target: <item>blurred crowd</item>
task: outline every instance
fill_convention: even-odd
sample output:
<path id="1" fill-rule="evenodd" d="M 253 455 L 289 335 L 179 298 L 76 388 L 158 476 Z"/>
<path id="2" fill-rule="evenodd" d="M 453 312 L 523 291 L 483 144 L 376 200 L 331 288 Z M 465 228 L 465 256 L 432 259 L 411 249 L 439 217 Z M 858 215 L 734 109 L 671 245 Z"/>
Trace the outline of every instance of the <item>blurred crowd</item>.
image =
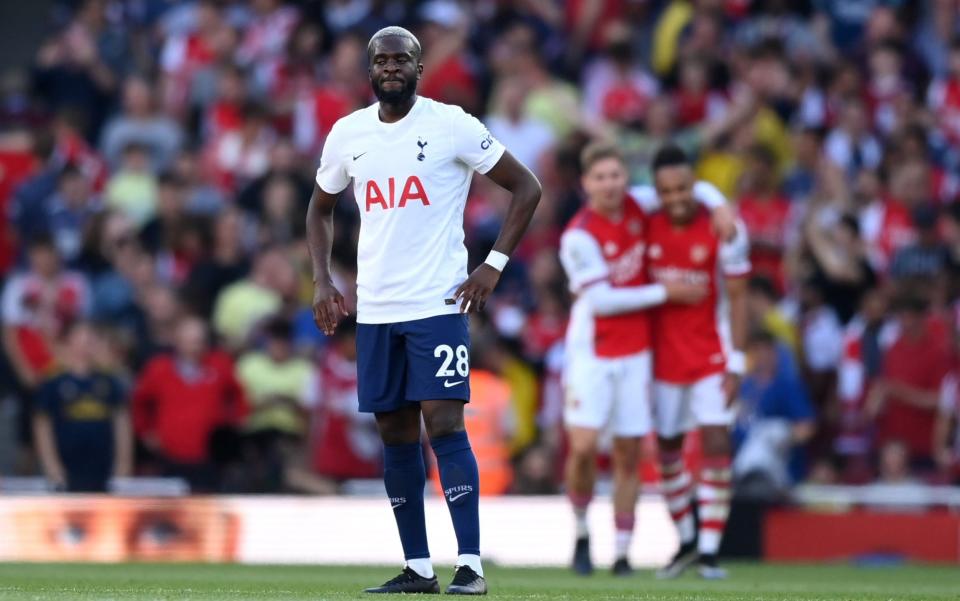
<path id="1" fill-rule="evenodd" d="M 695 158 L 698 177 L 715 183 L 738 208 L 752 239 L 750 368 L 740 399 L 735 472 L 743 490 L 782 491 L 798 481 L 906 486 L 960 477 L 958 325 L 960 281 L 960 5 L 950 0 L 487 0 L 169 1 L 62 0 L 41 29 L 33 63 L 0 75 L 0 260 L 4 399 L 15 411 L 0 412 L 18 442 L 0 461 L 7 472 L 44 474 L 54 486 L 71 490 L 102 490 L 111 476 L 178 475 L 200 491 L 333 493 L 343 481 L 379 475 L 380 449 L 374 422 L 357 413 L 353 323 L 327 339 L 312 325 L 310 262 L 304 239 L 305 210 L 324 137 L 337 119 L 373 101 L 366 74 L 366 41 L 379 27 L 401 23 L 417 33 L 424 49 L 420 94 L 472 111 L 543 182 L 542 204 L 484 315 L 473 318 L 475 399 L 468 417 L 490 492 L 546 493 L 558 490 L 564 396 L 560 379 L 569 297 L 557 257 L 559 234 L 581 203 L 577 157 L 589 139 L 616 139 L 626 155 L 634 184 L 650 183 L 649 160 L 662 143 L 676 142 Z M 471 261 L 484 257 L 499 231 L 509 198 L 487 179 L 477 177 L 464 216 Z M 333 268 L 352 307 L 359 214 L 348 196 L 337 208 Z"/>

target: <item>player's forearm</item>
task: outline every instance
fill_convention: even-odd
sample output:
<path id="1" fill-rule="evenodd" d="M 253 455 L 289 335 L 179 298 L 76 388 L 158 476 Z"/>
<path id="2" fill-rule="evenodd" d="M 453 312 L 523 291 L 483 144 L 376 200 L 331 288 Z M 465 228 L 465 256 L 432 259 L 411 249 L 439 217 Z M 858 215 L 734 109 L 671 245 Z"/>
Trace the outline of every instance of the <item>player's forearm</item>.
<path id="1" fill-rule="evenodd" d="M 741 352 L 745 349 L 748 336 L 748 312 L 746 288 L 746 280 L 742 278 L 730 278 L 727 282 L 727 288 L 731 335 L 731 342 L 734 349 Z"/>
<path id="2" fill-rule="evenodd" d="M 539 202 L 541 195 L 541 186 L 533 175 L 529 173 L 529 178 L 523 178 L 519 184 L 512 191 L 512 197 L 502 229 L 492 249 L 508 256 L 513 252 L 529 226 Z"/>
<path id="3" fill-rule="evenodd" d="M 661 284 L 655 284 L 633 287 L 615 288 L 606 282 L 600 282 L 586 289 L 582 294 L 589 304 L 594 315 L 601 316 L 608 316 L 631 312 L 645 309 L 663 304 L 667 299 L 667 288 Z"/>
<path id="4" fill-rule="evenodd" d="M 330 266 L 334 233 L 333 211 L 334 205 L 324 199 L 324 194 L 316 186 L 307 209 L 306 224 L 306 231 L 308 246 L 312 264 L 313 282 L 325 282 L 330 280 L 331 267 Z"/>

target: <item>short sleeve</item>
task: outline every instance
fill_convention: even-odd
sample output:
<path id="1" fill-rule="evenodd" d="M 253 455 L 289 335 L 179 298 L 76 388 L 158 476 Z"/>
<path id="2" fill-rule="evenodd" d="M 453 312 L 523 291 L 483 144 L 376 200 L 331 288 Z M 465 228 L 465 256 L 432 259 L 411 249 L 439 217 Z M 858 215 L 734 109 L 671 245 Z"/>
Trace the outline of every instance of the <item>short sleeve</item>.
<path id="1" fill-rule="evenodd" d="M 598 243 L 590 234 L 583 230 L 573 229 L 564 233 L 561 239 L 559 258 L 569 280 L 571 292 L 578 294 L 585 288 L 594 283 L 607 279 L 609 275 L 609 269 Z"/>
<path id="2" fill-rule="evenodd" d="M 629 195 L 644 212 L 649 213 L 655 212 L 660 207 L 659 199 L 654 187 L 647 185 L 632 186 L 629 190 Z"/>
<path id="3" fill-rule="evenodd" d="M 495 166 L 505 152 L 505 148 L 498 140 L 494 138 L 485 125 L 475 117 L 467 113 L 458 107 L 452 107 L 452 132 L 454 151 L 457 158 L 472 169 L 482 174 L 486 173 Z"/>
<path id="4" fill-rule="evenodd" d="M 719 251 L 720 268 L 724 276 L 731 277 L 741 277 L 749 274 L 751 270 L 749 240 L 745 225 L 738 219 L 736 225 L 736 232 L 734 238 L 721 244 Z"/>
<path id="5" fill-rule="evenodd" d="M 717 208 L 726 204 L 727 200 L 723 194 L 716 186 L 709 182 L 703 180 L 697 180 L 694 184 L 692 192 L 694 197 L 698 202 L 712 211 Z"/>
<path id="6" fill-rule="evenodd" d="M 333 127 L 326 139 L 322 150 L 320 164 L 316 174 L 316 183 L 323 191 L 329 194 L 336 194 L 342 192 L 349 184 L 351 179 L 348 173 L 345 159 L 346 155 L 343 151 L 343 145 L 340 133 L 342 127 L 338 121 Z"/>

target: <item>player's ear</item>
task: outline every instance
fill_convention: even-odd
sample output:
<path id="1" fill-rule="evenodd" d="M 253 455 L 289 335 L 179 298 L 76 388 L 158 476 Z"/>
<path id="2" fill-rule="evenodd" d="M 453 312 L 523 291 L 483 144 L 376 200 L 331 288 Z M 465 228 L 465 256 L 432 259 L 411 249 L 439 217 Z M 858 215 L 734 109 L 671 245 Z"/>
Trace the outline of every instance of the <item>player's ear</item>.
<path id="1" fill-rule="evenodd" d="M 418 62 L 417 69 L 417 78 L 418 82 L 421 79 L 424 67 L 422 62 Z"/>

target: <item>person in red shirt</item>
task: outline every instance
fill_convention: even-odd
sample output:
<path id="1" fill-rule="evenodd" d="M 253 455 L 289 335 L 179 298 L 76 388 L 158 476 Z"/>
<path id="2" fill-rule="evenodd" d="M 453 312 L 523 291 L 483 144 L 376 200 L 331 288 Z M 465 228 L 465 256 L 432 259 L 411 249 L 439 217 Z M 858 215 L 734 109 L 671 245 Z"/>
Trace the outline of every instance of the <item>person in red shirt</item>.
<path id="1" fill-rule="evenodd" d="M 933 466 L 934 431 L 941 384 L 950 366 L 950 352 L 946 333 L 928 317 L 927 302 L 916 296 L 906 295 L 897 302 L 897 318 L 899 333 L 895 341 L 885 352 L 880 372 L 871 385 L 865 405 L 866 415 L 877 420 L 875 446 L 879 449 L 890 440 L 901 440 L 907 445 L 912 466 L 926 470 Z"/>
<path id="2" fill-rule="evenodd" d="M 351 319 L 340 323 L 327 350 L 320 359 L 318 388 L 319 396 L 312 413 L 309 441 L 311 466 L 315 473 L 338 481 L 361 478 L 379 478 L 382 474 L 382 446 L 373 414 L 358 412 L 356 354 L 356 322 Z"/>
<path id="3" fill-rule="evenodd" d="M 202 319 L 190 316 L 181 319 L 175 328 L 174 353 L 156 357 L 148 362 L 136 383 L 131 402 L 135 433 L 144 446 L 160 460 L 166 475 L 186 478 L 194 490 L 212 490 L 216 484 L 216 475 L 211 464 L 213 439 L 241 422 L 248 410 L 243 391 L 234 374 L 233 362 L 227 354 L 208 347 L 208 328 Z"/>
<path id="4" fill-rule="evenodd" d="M 644 268 L 646 213 L 639 202 L 656 203 L 656 196 L 641 187 L 628 196 L 626 163 L 619 149 L 612 145 L 600 142 L 586 146 L 581 158 L 587 205 L 575 215 L 561 238 L 560 259 L 570 281 L 570 288 L 576 298 L 567 332 L 564 377 L 568 399 L 564 414 L 569 443 L 566 474 L 567 488 L 577 521 L 577 536 L 573 566 L 579 574 L 592 573 L 586 513 L 594 488 L 597 449 L 600 433 L 609 427 L 614 437 L 612 456 L 614 483 L 614 507 L 617 532 L 615 574 L 630 574 L 627 553 L 631 539 L 638 486 L 638 468 L 641 440 L 650 430 L 650 414 L 645 392 L 649 387 L 650 365 L 648 317 L 643 309 L 671 300 L 690 303 L 703 299 L 705 286 L 674 281 L 667 285 L 649 285 Z M 723 206 L 722 195 L 710 188 L 721 200 L 713 206 Z"/>
<path id="5" fill-rule="evenodd" d="M 667 146 L 659 151 L 653 161 L 654 183 L 664 208 L 648 220 L 646 266 L 653 281 L 666 286 L 684 283 L 706 287 L 708 295 L 694 304 L 665 303 L 651 313 L 654 374 L 653 401 L 664 487 L 671 514 L 680 534 L 681 546 L 673 560 L 658 574 L 673 579 L 698 560 L 700 576 L 709 579 L 725 578 L 725 572 L 717 566 L 717 555 L 729 508 L 731 469 L 730 427 L 735 419 L 731 405 L 746 367 L 744 350 L 746 339 L 746 275 L 750 273 L 749 243 L 742 223 L 733 238 L 723 242 L 713 230 L 709 214 L 698 205 L 693 195 L 694 175 L 686 154 L 679 147 Z M 682 457 L 685 434 L 698 427 L 703 456 L 696 492 Z M 692 513 L 694 496 L 698 504 L 699 533 L 695 532 Z"/>
<path id="6" fill-rule="evenodd" d="M 960 40 L 955 39 L 950 46 L 948 62 L 948 74 L 944 77 L 937 78 L 932 81 L 927 92 L 927 106 L 934 114 L 940 129 L 951 145 L 960 145 Z"/>
<path id="7" fill-rule="evenodd" d="M 785 278 L 783 262 L 791 216 L 791 206 L 786 197 L 779 192 L 776 180 L 776 158 L 766 146 L 758 145 L 750 149 L 746 168 L 741 183 L 743 190 L 738 202 L 739 214 L 746 226 L 750 241 L 750 258 L 754 273 L 765 276 L 776 283 L 778 291 L 782 293 L 785 288 Z"/>

